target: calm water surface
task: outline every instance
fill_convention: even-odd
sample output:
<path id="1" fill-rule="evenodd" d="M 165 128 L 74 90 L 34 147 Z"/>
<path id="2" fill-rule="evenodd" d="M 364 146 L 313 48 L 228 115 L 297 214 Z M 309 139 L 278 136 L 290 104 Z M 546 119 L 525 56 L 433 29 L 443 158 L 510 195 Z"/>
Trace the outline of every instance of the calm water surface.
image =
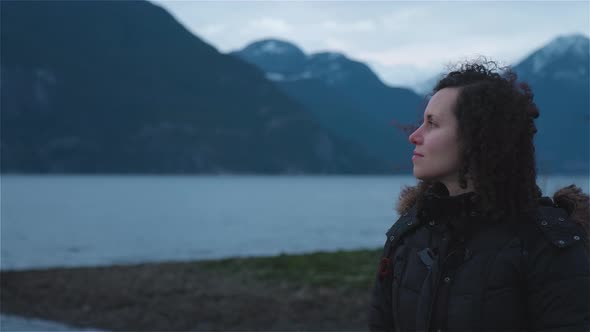
<path id="1" fill-rule="evenodd" d="M 402 186 L 416 184 L 412 176 L 367 177 L 329 176 L 58 176 L 5 176 L 0 177 L 1 185 L 1 270 L 65 266 L 88 266 L 175 260 L 207 259 L 234 256 L 269 255 L 327 250 L 367 248 L 380 247 L 385 239 L 384 233 L 397 217 L 393 206 Z M 588 193 L 588 177 L 539 177 L 539 184 L 545 192 L 552 192 L 559 187 L 575 182 Z"/>

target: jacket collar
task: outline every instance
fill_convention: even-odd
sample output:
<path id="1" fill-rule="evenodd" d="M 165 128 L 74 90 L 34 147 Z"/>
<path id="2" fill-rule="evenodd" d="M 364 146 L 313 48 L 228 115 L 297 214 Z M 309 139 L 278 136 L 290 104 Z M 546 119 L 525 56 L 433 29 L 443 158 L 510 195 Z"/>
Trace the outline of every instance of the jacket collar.
<path id="1" fill-rule="evenodd" d="M 539 202 L 540 206 L 551 206 L 563 209 L 571 220 L 580 225 L 585 231 L 587 239 L 590 243 L 590 197 L 578 187 L 574 185 L 570 185 L 555 192 L 552 198 L 546 197 L 540 197 Z M 421 186 L 426 185 L 422 183 L 418 185 L 406 187 L 402 189 L 397 205 L 397 210 L 400 215 L 407 214 L 412 208 L 417 206 L 417 202 L 420 201 Z M 431 189 L 432 193 L 441 197 L 445 196 L 441 187 L 425 189 L 425 193 Z M 460 205 L 459 211 L 465 211 L 470 210 L 464 205 Z M 460 195 L 455 197 L 460 199 L 464 195 L 469 196 L 471 193 Z M 477 201 L 477 195 L 474 200 Z"/>
<path id="2" fill-rule="evenodd" d="M 419 218 L 447 218 L 456 219 L 456 217 L 470 217 L 482 215 L 478 195 L 474 192 L 469 192 L 454 196 L 450 196 L 448 190 L 444 184 L 437 182 L 427 189 L 422 197 L 417 201 L 418 213 Z"/>

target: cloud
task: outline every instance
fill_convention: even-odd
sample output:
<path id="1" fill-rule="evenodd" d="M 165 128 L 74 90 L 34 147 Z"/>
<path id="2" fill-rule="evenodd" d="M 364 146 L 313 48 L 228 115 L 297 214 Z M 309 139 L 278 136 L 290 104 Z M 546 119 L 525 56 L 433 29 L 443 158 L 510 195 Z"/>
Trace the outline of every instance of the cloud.
<path id="1" fill-rule="evenodd" d="M 371 66 L 371 67 L 384 82 L 392 86 L 399 86 L 414 87 L 419 86 L 432 77 L 442 68 L 430 69 L 419 68 L 412 65 L 404 65 L 382 66 L 375 64 Z"/>
<path id="2" fill-rule="evenodd" d="M 380 50 L 369 51 L 363 50 L 354 55 L 366 61 L 374 62 L 384 66 L 409 65 L 413 65 L 419 68 L 431 68 L 444 66 L 448 63 L 464 59 L 477 57 L 482 55 L 490 57 L 501 62 L 511 60 L 516 55 L 511 50 L 519 50 L 522 46 L 522 38 L 512 38 L 488 37 L 486 38 L 464 38 L 439 42 L 417 43 L 405 45 L 399 47 Z"/>
<path id="3" fill-rule="evenodd" d="M 205 26 L 199 27 L 198 26 L 197 31 L 202 34 L 208 36 L 220 34 L 223 34 L 227 29 L 227 25 L 223 24 L 211 24 Z"/>
<path id="4" fill-rule="evenodd" d="M 353 46 L 350 40 L 335 38 L 326 38 L 322 40 L 325 46 L 325 50 L 328 51 L 336 52 L 349 53 L 349 50 L 353 49 Z"/>
<path id="5" fill-rule="evenodd" d="M 256 33 L 263 32 L 269 35 L 287 34 L 292 32 L 294 30 L 293 26 L 288 23 L 283 19 L 267 17 L 262 17 L 262 18 L 251 20 L 246 24 L 245 30 L 249 33 Z"/>
<path id="6" fill-rule="evenodd" d="M 356 32 L 371 32 L 377 30 L 377 24 L 371 20 L 360 20 L 355 22 L 347 23 L 337 22 L 332 20 L 321 22 L 317 28 L 325 30 L 329 32 L 345 33 Z"/>
<path id="7" fill-rule="evenodd" d="M 417 24 L 423 25 L 431 20 L 433 14 L 431 8 L 423 6 L 418 7 L 404 7 L 379 17 L 378 21 L 380 25 L 384 30 L 389 32 L 406 31 L 409 29 L 415 29 Z"/>
<path id="8" fill-rule="evenodd" d="M 187 1 L 151 0 L 173 11 L 174 15 L 198 36 L 204 37 L 223 52 L 231 51 L 263 38 L 276 38 L 291 41 L 307 53 L 322 51 L 342 52 L 353 59 L 365 62 L 390 79 L 414 80 L 430 71 L 434 74 L 445 69 L 446 64 L 479 55 L 485 55 L 501 62 L 515 63 L 530 52 L 546 43 L 559 34 L 578 32 L 588 35 L 588 2 L 558 2 L 498 1 L 494 2 L 462 1 L 427 1 L 408 2 L 396 1 L 344 2 L 322 1 Z"/>

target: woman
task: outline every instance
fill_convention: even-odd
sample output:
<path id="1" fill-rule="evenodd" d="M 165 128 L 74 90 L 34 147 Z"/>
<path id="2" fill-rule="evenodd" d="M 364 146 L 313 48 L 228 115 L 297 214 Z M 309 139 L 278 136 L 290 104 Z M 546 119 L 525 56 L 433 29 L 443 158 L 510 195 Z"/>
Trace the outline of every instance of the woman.
<path id="1" fill-rule="evenodd" d="M 399 219 L 387 233 L 387 238 L 374 287 L 370 311 L 370 330 L 382 331 L 590 331 L 590 262 L 588 252 L 588 196 L 575 186 L 564 188 L 550 198 L 542 197 L 536 183 L 533 137 L 536 131 L 534 120 L 539 114 L 528 85 L 516 82 L 516 75 L 508 69 L 499 70 L 493 62 L 466 63 L 439 81 L 425 110 L 423 124 L 410 135 L 409 140 L 414 145 L 413 172 L 419 182 L 417 187 L 403 189 L 398 205 Z"/>

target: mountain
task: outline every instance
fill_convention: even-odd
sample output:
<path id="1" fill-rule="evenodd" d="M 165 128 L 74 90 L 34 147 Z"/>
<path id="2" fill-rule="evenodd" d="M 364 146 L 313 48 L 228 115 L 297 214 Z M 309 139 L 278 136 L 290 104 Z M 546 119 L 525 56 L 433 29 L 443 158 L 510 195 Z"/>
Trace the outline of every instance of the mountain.
<path id="1" fill-rule="evenodd" d="M 589 37 L 579 34 L 561 36 L 556 38 L 541 48 L 534 51 L 519 63 L 515 68 L 519 71 L 519 75 L 527 81 L 534 84 L 538 84 L 542 81 L 559 82 L 565 84 L 588 84 L 588 72 L 589 67 L 588 58 L 590 47 Z"/>
<path id="2" fill-rule="evenodd" d="M 409 167 L 403 158 L 412 148 L 407 142 L 407 134 L 390 126 L 392 120 L 411 125 L 422 111 L 425 102 L 410 91 L 402 88 L 391 88 L 384 85 L 366 64 L 348 59 L 344 54 L 329 52 L 306 55 L 293 44 L 284 41 L 268 39 L 256 42 L 241 50 L 230 53 L 255 65 L 265 71 L 269 79 L 273 81 L 289 95 L 308 107 L 324 125 L 340 135 L 360 144 L 375 156 L 388 159 L 397 169 L 406 171 Z M 589 38 L 582 35 L 560 36 L 543 47 L 534 51 L 513 67 L 519 78 L 532 86 L 541 115 L 536 121 L 538 130 L 535 140 L 539 173 L 588 174 L 590 161 L 589 150 L 590 133 Z M 424 82 L 421 90 L 428 93 L 439 79 L 439 75 Z M 267 52 L 267 50 L 283 50 L 283 52 Z"/>
<path id="3" fill-rule="evenodd" d="M 530 84 L 535 94 L 535 99 L 540 111 L 540 116 L 537 122 L 538 132 L 536 138 L 537 157 L 539 164 L 539 171 L 547 173 L 576 173 L 587 174 L 590 170 L 589 162 L 590 158 L 590 89 L 589 82 L 590 46 L 588 37 L 581 35 L 571 35 L 558 37 L 539 49 L 534 51 L 520 62 L 514 68 L 520 79 Z"/>
<path id="4" fill-rule="evenodd" d="M 273 39 L 266 39 L 250 44 L 242 50 L 235 51 L 230 54 L 255 65 L 266 73 L 267 78 L 271 80 L 287 94 L 297 100 L 314 114 L 324 126 L 340 136 L 358 143 L 375 157 L 387 159 L 392 167 L 401 172 L 409 172 L 412 166 L 410 158 L 412 147 L 408 142 L 407 136 L 408 132 L 398 128 L 404 125 L 414 126 L 421 116 L 424 100 L 409 89 L 385 85 L 371 69 L 364 63 L 350 59 L 343 54 L 332 52 L 324 52 L 307 55 L 295 45 L 285 41 Z"/>
<path id="5" fill-rule="evenodd" d="M 263 69 L 271 79 L 279 80 L 284 79 L 286 75 L 290 79 L 296 79 L 298 74 L 304 72 L 307 58 L 303 51 L 293 44 L 279 41 L 270 40 L 251 43 L 242 50 L 242 54 L 247 54 L 250 62 Z"/>
<path id="6" fill-rule="evenodd" d="M 71 173 L 377 173 L 389 171 L 382 162 L 365 154 L 358 146 L 335 136 L 323 127 L 310 113 L 268 81 L 260 70 L 234 57 L 222 54 L 190 33 L 162 8 L 145 1 L 1 1 L 1 124 L 0 148 L 2 172 Z"/>

